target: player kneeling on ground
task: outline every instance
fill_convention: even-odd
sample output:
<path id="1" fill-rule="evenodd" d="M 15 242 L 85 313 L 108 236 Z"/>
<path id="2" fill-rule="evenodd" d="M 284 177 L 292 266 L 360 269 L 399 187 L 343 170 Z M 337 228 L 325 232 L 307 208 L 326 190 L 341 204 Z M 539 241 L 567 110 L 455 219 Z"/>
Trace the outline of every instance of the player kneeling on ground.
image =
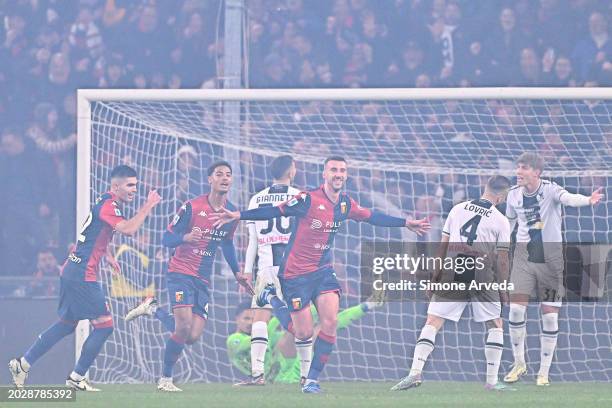
<path id="1" fill-rule="evenodd" d="M 298 383 L 302 386 L 306 380 L 292 330 L 291 317 L 287 306 L 277 295 L 274 286 L 267 286 L 257 298 L 258 304 L 268 304 L 273 305 L 274 315 L 268 322 L 267 329 L 269 336 L 269 346 L 266 354 L 265 375 L 268 380 L 275 383 Z M 238 307 L 236 314 L 236 321 L 237 331 L 228 337 L 226 344 L 229 358 L 233 365 L 243 373 L 248 374 L 251 366 L 250 356 L 251 352 L 250 336 L 252 331 L 253 311 L 248 309 L 248 305 L 243 304 Z M 373 298 L 362 303 L 344 310 L 338 314 L 338 330 L 344 329 L 363 317 L 367 312 L 383 305 L 382 298 Z M 310 310 L 314 321 L 318 319 L 315 307 L 311 305 Z M 320 325 L 316 324 L 314 332 L 316 337 L 320 329 Z"/>

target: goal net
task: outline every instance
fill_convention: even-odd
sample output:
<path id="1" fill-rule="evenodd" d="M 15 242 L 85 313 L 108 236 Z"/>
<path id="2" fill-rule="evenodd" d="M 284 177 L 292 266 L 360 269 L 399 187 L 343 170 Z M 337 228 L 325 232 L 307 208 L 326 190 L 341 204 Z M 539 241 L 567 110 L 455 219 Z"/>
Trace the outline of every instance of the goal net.
<path id="1" fill-rule="evenodd" d="M 536 151 L 546 159 L 546 176 L 571 191 L 589 194 L 599 186 L 610 196 L 612 176 L 612 98 L 600 89 L 565 90 L 507 89 L 367 90 L 151 91 L 91 90 L 79 92 L 79 224 L 96 196 L 108 190 L 110 169 L 119 164 L 129 164 L 138 170 L 140 185 L 139 198 L 144 200 L 148 188 L 157 187 L 163 199 L 135 237 L 115 237 L 114 250 L 124 276 L 113 280 L 107 272 L 103 278 L 117 327 L 89 373 L 95 382 L 153 382 L 160 376 L 163 351 L 168 334 L 155 318 L 143 317 L 127 325 L 122 317 L 146 295 L 155 294 L 163 307 L 170 307 L 165 288 L 165 271 L 170 252 L 160 245 L 163 232 L 182 202 L 208 191 L 206 167 L 217 159 L 227 159 L 234 165 L 234 182 L 230 200 L 240 208 L 246 208 L 249 197 L 270 183 L 269 163 L 280 154 L 292 154 L 297 161 L 298 171 L 294 185 L 302 190 L 320 186 L 323 159 L 332 154 L 340 154 L 349 161 L 348 193 L 363 205 L 397 216 L 429 217 L 434 229 L 425 238 L 418 238 L 407 230 L 375 228 L 368 224 L 349 221 L 339 230 L 333 250 L 334 266 L 343 289 L 341 309 L 363 301 L 360 285 L 360 246 L 365 241 L 401 242 L 415 252 L 424 241 L 438 242 L 446 214 L 455 202 L 479 197 L 486 177 L 495 174 L 513 175 L 514 161 L 524 151 Z M 568 244 L 566 270 L 567 301 L 560 314 L 560 335 L 551 373 L 551 380 L 580 381 L 612 381 L 612 309 L 606 284 L 611 205 L 607 202 L 594 207 L 564 209 L 564 239 Z M 337 346 L 324 374 L 326 380 L 394 380 L 406 374 L 419 331 L 425 320 L 426 300 L 385 304 L 339 332 Z M 201 340 L 186 348 L 174 371 L 178 381 L 234 381 L 243 375 L 229 363 L 225 346 L 227 337 L 235 331 L 234 310 L 247 296 L 239 293 L 232 276 L 218 253 L 212 285 L 211 313 Z M 446 322 L 425 371 L 426 378 L 446 380 L 480 380 L 487 369 L 484 356 L 485 327 L 472 322 L 468 309 L 459 323 Z M 527 340 L 528 360 L 534 372 L 539 364 L 540 309 L 533 305 L 528 308 Z M 240 225 L 235 239 L 240 261 L 244 260 L 247 240 L 245 225 Z M 506 322 L 505 347 L 500 373 L 507 370 L 512 360 Z M 126 216 L 134 214 L 134 208 L 125 208 Z"/>

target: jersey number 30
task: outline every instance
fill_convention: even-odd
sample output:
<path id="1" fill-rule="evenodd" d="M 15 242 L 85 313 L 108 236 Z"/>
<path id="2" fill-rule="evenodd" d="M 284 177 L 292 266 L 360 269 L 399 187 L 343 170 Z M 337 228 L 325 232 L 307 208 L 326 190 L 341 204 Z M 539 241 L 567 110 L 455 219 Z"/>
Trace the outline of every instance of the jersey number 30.
<path id="1" fill-rule="evenodd" d="M 266 234 L 271 233 L 274 227 L 281 234 L 288 234 L 291 230 L 290 223 L 288 227 L 283 227 L 282 222 L 282 217 L 276 217 L 268 220 L 268 224 L 265 228 L 260 230 L 260 234 Z M 258 207 L 271 207 L 273 204 L 262 204 Z"/>

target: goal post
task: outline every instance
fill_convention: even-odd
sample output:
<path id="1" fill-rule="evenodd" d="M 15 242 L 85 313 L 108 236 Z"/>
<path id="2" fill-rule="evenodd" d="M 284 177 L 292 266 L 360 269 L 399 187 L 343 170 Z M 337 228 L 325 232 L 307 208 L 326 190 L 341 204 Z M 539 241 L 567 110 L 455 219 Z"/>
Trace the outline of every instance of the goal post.
<path id="1" fill-rule="evenodd" d="M 349 193 L 363 204 L 397 216 L 431 215 L 438 234 L 449 204 L 479 194 L 484 178 L 495 173 L 513 176 L 513 162 L 522 150 L 535 150 L 547 157 L 548 167 L 543 176 L 557 180 L 572 192 L 583 192 L 598 185 L 611 192 L 612 116 L 612 88 L 431 88 L 421 89 L 229 89 L 154 90 L 86 89 L 78 90 L 77 230 L 89 211 L 92 200 L 107 189 L 110 169 L 117 164 L 133 164 L 143 185 L 160 188 L 163 201 L 135 238 L 115 237 L 115 244 L 124 275 L 120 280 L 106 281 L 116 328 L 92 369 L 92 379 L 101 382 L 149 382 L 159 377 L 166 334 L 155 319 L 145 317 L 127 325 L 121 317 L 145 295 L 154 292 L 164 307 L 168 307 L 164 286 L 164 264 L 170 254 L 161 247 L 161 234 L 183 200 L 206 191 L 206 166 L 215 160 L 233 156 L 240 189 L 233 197 L 238 208 L 247 208 L 249 197 L 271 180 L 266 168 L 277 155 L 292 154 L 298 162 L 297 188 L 314 188 L 320 184 L 323 159 L 338 152 L 349 160 Z M 427 305 L 422 302 L 385 305 L 338 333 L 338 347 L 324 374 L 332 380 L 393 380 L 405 373 Z M 569 302 L 561 313 L 559 345 L 550 378 L 571 381 L 612 381 L 612 307 L 608 298 L 596 303 Z M 212 286 L 211 315 L 201 341 L 187 348 L 177 365 L 177 376 L 188 381 L 233 381 L 241 374 L 226 360 L 225 341 L 234 328 L 233 308 L 247 297 L 240 295 L 218 254 Z M 484 373 L 482 328 L 469 321 L 447 325 L 440 336 L 440 348 L 432 353 L 430 378 L 449 380 L 475 380 Z M 604 269 L 577 298 L 606 298 L 607 260 L 610 238 L 610 205 L 605 203 L 594 209 L 567 209 L 564 214 L 564 240 L 599 244 L 602 249 L 583 262 L 604 263 Z M 373 238 L 401 242 L 417 242 L 413 235 L 348 222 L 337 234 L 334 251 L 335 265 L 345 293 L 341 307 L 353 306 L 361 300 L 358 277 L 360 242 Z M 539 310 L 529 307 L 527 343 L 531 362 L 539 360 Z M 240 103 L 240 137 L 224 126 L 224 101 Z M 237 232 L 239 258 L 244 259 L 246 229 L 241 225 Z M 77 356 L 89 330 L 82 324 L 75 343 Z M 502 370 L 509 365 L 509 346 L 503 355 Z M 147 195 L 141 187 L 136 203 Z"/>

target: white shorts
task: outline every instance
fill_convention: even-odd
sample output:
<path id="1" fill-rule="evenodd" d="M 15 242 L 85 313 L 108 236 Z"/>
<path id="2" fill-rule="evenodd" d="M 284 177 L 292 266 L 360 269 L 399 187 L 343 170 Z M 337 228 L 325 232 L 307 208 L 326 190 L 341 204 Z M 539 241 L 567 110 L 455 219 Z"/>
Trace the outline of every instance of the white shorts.
<path id="1" fill-rule="evenodd" d="M 460 319 L 466 306 L 470 303 L 472 311 L 474 322 L 484 322 L 500 318 L 502 309 L 500 302 L 480 301 L 430 301 L 427 313 L 433 315 L 456 322 Z"/>
<path id="2" fill-rule="evenodd" d="M 275 287 L 277 296 L 282 300 L 283 298 L 280 283 L 278 279 L 278 271 L 279 267 L 275 266 L 270 267 L 264 267 L 258 270 L 255 283 L 254 290 L 255 293 L 252 299 L 251 308 L 264 309 L 272 309 L 272 306 L 268 304 L 261 308 L 256 304 L 256 300 L 259 295 L 268 284 L 272 283 Z"/>

